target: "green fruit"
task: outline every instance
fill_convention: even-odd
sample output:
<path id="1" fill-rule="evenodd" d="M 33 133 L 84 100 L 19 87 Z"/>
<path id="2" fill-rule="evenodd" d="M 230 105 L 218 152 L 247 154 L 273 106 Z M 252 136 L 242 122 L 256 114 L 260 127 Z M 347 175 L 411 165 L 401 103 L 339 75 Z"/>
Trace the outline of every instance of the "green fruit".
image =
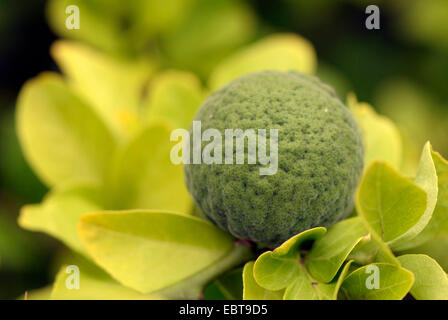
<path id="1" fill-rule="evenodd" d="M 202 131 L 211 128 L 218 129 L 224 138 L 224 129 L 278 129 L 278 171 L 272 175 L 260 175 L 259 168 L 264 166 L 260 164 L 227 164 L 185 164 L 184 168 L 187 187 L 201 211 L 214 223 L 239 238 L 248 239 L 269 247 L 277 246 L 292 236 L 312 227 L 321 226 L 328 227 L 347 216 L 353 208 L 353 195 L 363 168 L 363 147 L 359 128 L 348 110 L 338 98 L 332 88 L 320 82 L 316 77 L 297 72 L 264 71 L 246 75 L 235 80 L 211 94 L 204 102 L 194 120 L 201 121 Z M 202 148 L 210 142 L 202 142 Z"/>

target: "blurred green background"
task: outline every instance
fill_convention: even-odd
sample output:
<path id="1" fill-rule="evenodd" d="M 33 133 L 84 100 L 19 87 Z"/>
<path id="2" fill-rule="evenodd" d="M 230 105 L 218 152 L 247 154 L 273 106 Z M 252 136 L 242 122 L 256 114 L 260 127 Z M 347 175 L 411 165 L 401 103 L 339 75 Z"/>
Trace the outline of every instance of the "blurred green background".
<path id="1" fill-rule="evenodd" d="M 17 94 L 25 81 L 45 70 L 58 70 L 49 53 L 50 46 L 58 37 L 79 40 L 110 55 L 132 60 L 144 59 L 157 64 L 160 69 L 175 68 L 194 72 L 205 82 L 214 66 L 236 50 L 269 34 L 277 32 L 294 32 L 308 39 L 315 48 L 318 60 L 317 75 L 323 80 L 333 85 L 344 102 L 348 92 L 355 92 L 359 100 L 370 103 L 381 113 L 393 119 L 401 130 L 405 146 L 405 161 L 410 174 L 425 141 L 430 139 L 435 149 L 448 157 L 448 0 L 399 0 L 389 1 L 335 0 L 278 0 L 274 1 L 240 0 L 134 0 L 125 2 L 117 0 L 44 0 L 24 1 L 2 0 L 0 4 L 0 299 L 14 299 L 28 290 L 43 287 L 52 281 L 58 259 L 65 249 L 55 240 L 47 236 L 26 231 L 18 227 L 16 221 L 20 207 L 24 204 L 40 202 L 47 190 L 33 174 L 24 159 L 15 133 L 14 112 Z M 81 29 L 74 32 L 61 27 L 66 18 L 65 7 L 70 4 L 78 5 L 81 12 Z M 381 11 L 381 30 L 368 30 L 365 26 L 365 7 L 370 4 L 377 4 Z"/>

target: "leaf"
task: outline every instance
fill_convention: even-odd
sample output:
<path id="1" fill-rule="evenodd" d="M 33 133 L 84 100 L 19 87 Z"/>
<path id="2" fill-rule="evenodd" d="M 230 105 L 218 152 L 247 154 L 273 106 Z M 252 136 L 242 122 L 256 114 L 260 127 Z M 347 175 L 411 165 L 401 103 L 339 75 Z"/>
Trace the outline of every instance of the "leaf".
<path id="1" fill-rule="evenodd" d="M 195 0 L 191 11 L 183 20 L 178 22 L 174 29 L 171 25 L 171 30 L 161 36 L 163 50 L 168 58 L 170 59 L 170 63 L 178 68 L 186 70 L 191 70 L 202 77 L 207 77 L 212 69 L 219 61 L 228 56 L 231 52 L 251 39 L 252 39 L 256 31 L 257 23 L 255 14 L 248 4 L 241 1 L 227 0 L 207 1 L 209 0 Z"/>
<path id="2" fill-rule="evenodd" d="M 400 300 L 408 293 L 414 282 L 414 276 L 410 271 L 395 265 L 384 263 L 374 263 L 360 268 L 351 273 L 344 281 L 341 288 L 342 291 L 348 299 L 353 300 Z M 378 272 L 379 280 L 379 288 L 372 287 L 370 290 L 366 284 L 371 284 L 369 277 L 373 277 L 375 272 Z M 374 266 L 379 269 L 368 270 Z"/>
<path id="3" fill-rule="evenodd" d="M 49 24 L 56 33 L 64 38 L 68 38 L 75 39 L 106 50 L 111 51 L 124 50 L 122 42 L 121 44 L 122 35 L 120 34 L 123 28 L 121 20 L 112 12 L 115 6 L 111 4 L 115 1 L 107 1 L 107 3 L 96 0 L 94 6 L 91 1 L 85 0 L 78 0 L 74 2 L 70 0 L 50 0 L 47 6 L 47 15 Z M 67 7 L 74 4 L 79 7 L 80 17 L 80 29 L 68 29 L 65 24 L 68 17 L 65 13 Z M 120 9 L 123 10 L 122 4 Z"/>
<path id="4" fill-rule="evenodd" d="M 182 166 L 173 164 L 170 159 L 170 151 L 174 143 L 170 141 L 170 128 L 162 123 L 154 123 L 139 134 L 119 153 L 113 167 L 109 184 L 114 202 L 112 207 L 119 209 L 155 209 L 188 213 L 192 208 L 192 200 L 185 186 Z"/>
<path id="5" fill-rule="evenodd" d="M 64 73 L 68 76 L 70 84 L 75 91 L 89 103 L 113 131 L 119 135 L 128 136 L 138 127 L 138 110 L 144 87 L 154 68 L 146 61 L 130 61 L 115 59 L 108 55 L 103 54 L 86 45 L 68 41 L 59 41 L 52 45 L 51 53 Z"/>
<path id="6" fill-rule="evenodd" d="M 448 234 L 442 234 L 427 242 L 420 246 L 412 248 L 412 249 L 401 252 L 402 254 L 406 253 L 407 254 L 424 254 L 429 256 L 436 260 L 439 265 L 448 273 Z"/>
<path id="7" fill-rule="evenodd" d="M 89 212 L 101 210 L 102 206 L 98 188 L 90 186 L 78 186 L 59 191 L 54 191 L 47 195 L 42 204 L 32 205 L 27 205 L 22 208 L 18 222 L 20 226 L 28 230 L 45 232 L 60 240 L 69 247 L 74 250 L 85 255 L 87 254 L 77 234 L 77 223 L 82 215 Z"/>
<path id="8" fill-rule="evenodd" d="M 173 285 L 193 275 L 223 258 L 233 248 L 233 239 L 229 235 L 205 221 L 192 217 L 172 213 L 155 211 L 139 211 L 114 211 L 89 214 L 82 217 L 78 226 L 78 231 L 82 241 L 93 260 L 121 283 L 140 292 L 145 293 L 153 292 Z"/>
<path id="9" fill-rule="evenodd" d="M 326 283 L 330 282 L 335 276 L 345 260 L 353 249 L 363 240 L 370 241 L 370 236 L 364 226 L 362 220 L 358 217 L 354 217 L 340 222 L 332 226 L 324 236 L 316 240 L 310 252 L 306 258 L 306 267 L 311 276 L 321 282 Z"/>
<path id="10" fill-rule="evenodd" d="M 300 266 L 300 271 L 294 280 L 291 285 L 289 285 L 285 291 L 284 300 L 337 300 L 338 292 L 352 262 L 350 261 L 345 265 L 340 274 L 340 276 L 331 283 L 325 283 L 315 280 L 307 271 L 304 266 Z"/>
<path id="11" fill-rule="evenodd" d="M 448 300 L 448 277 L 445 272 L 435 260 L 426 255 L 416 254 L 410 254 L 397 257 L 403 267 L 412 272 L 415 277 L 415 281 L 411 289 L 411 293 L 413 297 L 419 300 Z"/>
<path id="12" fill-rule="evenodd" d="M 427 206 L 426 195 L 425 191 L 410 180 L 401 175 L 387 163 L 374 161 L 365 171 L 357 191 L 355 204 L 359 215 L 367 222 L 368 227 L 386 242 L 389 242 L 404 235 L 418 223 L 424 214 Z"/>
<path id="13" fill-rule="evenodd" d="M 347 101 L 347 105 L 352 113 L 361 129 L 365 152 L 365 162 L 366 166 L 375 160 L 379 160 L 387 162 L 397 169 L 401 168 L 402 150 L 402 144 L 399 130 L 391 120 L 376 113 L 370 105 L 366 103 L 358 102 L 356 96 L 353 94 L 349 94 Z"/>
<path id="14" fill-rule="evenodd" d="M 443 233 L 448 234 L 448 161 L 443 158 L 440 154 L 431 150 L 431 153 L 438 179 L 438 189 L 436 206 L 432 215 L 431 219 L 422 232 L 413 239 L 405 244 L 407 245 L 397 248 L 400 250 L 412 248 L 420 246 Z"/>
<path id="15" fill-rule="evenodd" d="M 204 288 L 206 284 L 210 283 L 211 280 L 216 278 L 227 271 L 251 259 L 252 255 L 250 248 L 237 242 L 230 251 L 223 257 L 214 263 L 190 277 L 183 280 L 171 286 L 158 291 L 157 293 L 171 299 L 181 299 L 185 300 L 198 299 L 204 297 Z"/>
<path id="16" fill-rule="evenodd" d="M 209 79 L 209 87 L 214 90 L 234 79 L 248 73 L 265 70 L 295 70 L 307 73 L 314 73 L 316 66 L 316 57 L 313 47 L 309 41 L 295 34 L 275 34 L 267 37 L 237 52 L 220 63 L 214 70 Z"/>
<path id="17" fill-rule="evenodd" d="M 415 183 L 425 191 L 427 196 L 427 201 L 426 208 L 423 214 L 416 224 L 405 233 L 389 242 L 390 247 L 397 250 L 401 248 L 407 248 L 408 244 L 407 243 L 418 235 L 428 224 L 431 219 L 437 201 L 438 187 L 438 180 L 435 165 L 432 156 L 432 148 L 429 142 L 427 142 L 424 147 L 415 179 Z"/>
<path id="18" fill-rule="evenodd" d="M 255 280 L 253 276 L 253 271 L 254 263 L 255 262 L 251 261 L 246 263 L 243 270 L 243 282 L 244 286 L 243 293 L 243 300 L 282 300 L 284 290 L 275 291 L 271 291 L 259 286 Z"/>
<path id="19" fill-rule="evenodd" d="M 147 111 L 147 116 L 148 120 L 164 120 L 168 121 L 176 128 L 183 128 L 188 129 L 199 106 L 202 100 L 202 91 L 199 79 L 194 74 L 190 73 L 171 70 L 172 71 L 166 71 L 154 78 L 151 83 L 149 89 L 149 96 L 144 104 Z"/>
<path id="20" fill-rule="evenodd" d="M 79 289 L 74 288 L 70 289 L 67 285 L 67 282 L 72 282 L 71 278 L 76 274 L 66 265 L 62 266 L 56 277 L 51 296 L 51 300 L 132 300 L 155 299 L 163 299 L 163 297 L 156 294 L 152 295 L 145 295 L 129 288 L 123 286 L 113 279 L 106 273 L 100 269 L 92 265 L 88 266 L 85 264 L 78 266 L 75 266 L 79 268 Z"/>
<path id="21" fill-rule="evenodd" d="M 0 270 L 5 273 L 11 272 L 18 273 L 26 273 L 42 261 L 42 256 L 45 256 L 41 245 L 33 235 L 22 229 L 18 226 L 12 217 L 0 208 Z"/>
<path id="22" fill-rule="evenodd" d="M 254 267 L 254 277 L 257 283 L 264 288 L 274 291 L 284 289 L 299 272 L 300 254 L 299 249 L 304 243 L 318 239 L 324 235 L 326 231 L 326 229 L 322 227 L 309 229 L 289 239 L 273 251 L 268 251 L 262 254 L 256 261 Z"/>
<path id="23" fill-rule="evenodd" d="M 101 182 L 104 178 L 108 162 L 115 149 L 116 145 L 114 138 L 103 122 L 89 106 L 81 101 L 64 83 L 60 77 L 55 74 L 45 73 L 27 82 L 22 89 L 19 96 L 17 106 L 17 129 L 22 148 L 28 161 L 41 180 L 50 186 L 72 183 Z"/>

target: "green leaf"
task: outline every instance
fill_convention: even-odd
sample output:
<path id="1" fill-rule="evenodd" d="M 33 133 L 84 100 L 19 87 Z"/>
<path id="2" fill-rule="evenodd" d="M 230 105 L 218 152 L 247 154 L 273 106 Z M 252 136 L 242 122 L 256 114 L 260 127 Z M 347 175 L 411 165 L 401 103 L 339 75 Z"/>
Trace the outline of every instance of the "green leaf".
<path id="1" fill-rule="evenodd" d="M 95 213 L 82 216 L 78 229 L 82 241 L 94 261 L 121 283 L 140 292 L 145 293 L 153 292 L 173 285 L 195 274 L 223 258 L 232 250 L 234 240 L 231 236 L 207 222 L 196 218 L 172 213 L 155 211 L 116 211 Z"/>
<path id="2" fill-rule="evenodd" d="M 174 142 L 170 142 L 170 127 L 162 123 L 154 123 L 139 134 L 119 153 L 113 168 L 109 185 L 111 189 L 113 203 L 112 207 L 118 209 L 155 209 L 185 213 L 191 212 L 192 207 L 192 201 L 184 182 L 182 165 L 176 165 L 171 162 L 170 152 Z"/>
<path id="3" fill-rule="evenodd" d="M 164 120 L 168 121 L 176 128 L 183 128 L 188 129 L 201 102 L 203 96 L 200 81 L 194 74 L 190 73 L 171 70 L 163 72 L 152 80 L 149 89 L 149 95 L 146 102 L 144 103 L 147 110 L 147 116 L 148 120 Z"/>
<path id="4" fill-rule="evenodd" d="M 171 286 L 158 291 L 157 293 L 171 299 L 198 299 L 204 297 L 204 287 L 213 279 L 215 279 L 222 274 L 231 269 L 244 263 L 253 257 L 252 253 L 249 247 L 241 244 L 235 244 L 233 248 L 223 257 L 216 262 L 188 278 Z"/>
<path id="5" fill-rule="evenodd" d="M 20 226 L 28 230 L 45 232 L 60 240 L 67 246 L 76 251 L 85 255 L 87 254 L 77 234 L 77 224 L 81 216 L 86 213 L 102 209 L 102 201 L 99 188 L 91 186 L 79 186 L 49 193 L 41 204 L 33 205 L 27 205 L 22 208 L 18 222 Z"/>
<path id="6" fill-rule="evenodd" d="M 314 49 L 309 41 L 295 34 L 275 34 L 267 37 L 237 52 L 220 63 L 211 74 L 209 82 L 209 87 L 214 90 L 234 79 L 245 74 L 253 72 L 272 69 L 279 70 L 295 70 L 307 73 L 314 73 L 316 66 L 316 58 Z"/>
<path id="7" fill-rule="evenodd" d="M 416 254 L 410 254 L 397 257 L 403 267 L 414 273 L 415 281 L 411 289 L 411 293 L 414 298 L 421 300 L 448 300 L 448 277 L 445 272 L 435 260 L 426 255 Z"/>
<path id="8" fill-rule="evenodd" d="M 364 226 L 362 220 L 358 217 L 354 217 L 340 222 L 332 226 L 324 236 L 316 240 L 310 252 L 306 258 L 306 267 L 311 276 L 321 282 L 328 283 L 333 279 L 344 262 L 352 250 L 363 240 L 370 241 L 370 236 Z"/>
<path id="9" fill-rule="evenodd" d="M 89 103 L 108 125 L 111 129 L 119 135 L 129 136 L 138 126 L 138 112 L 143 89 L 154 68 L 146 61 L 130 61 L 115 59 L 108 55 L 103 54 L 88 46 L 68 41 L 58 41 L 52 47 L 52 54 L 64 73 L 68 75 L 69 83 L 75 91 Z"/>
<path id="10" fill-rule="evenodd" d="M 339 290 L 352 262 L 349 261 L 342 270 L 339 276 L 331 283 L 325 283 L 315 280 L 307 271 L 305 267 L 301 266 L 299 272 L 293 281 L 291 285 L 289 285 L 285 291 L 284 300 L 336 300 L 338 295 Z"/>
<path id="11" fill-rule="evenodd" d="M 47 6 L 47 15 L 49 24 L 56 33 L 64 38 L 68 38 L 75 39 L 106 50 L 111 51 L 124 50 L 123 45 L 121 42 L 122 37 L 121 33 L 123 29 L 122 22 L 114 12 L 116 5 L 111 5 L 114 1 L 110 1 L 104 2 L 98 1 L 78 0 L 74 2 L 70 0 L 50 0 Z M 65 24 L 68 16 L 65 12 L 67 7 L 75 4 L 78 6 L 80 14 L 80 29 L 68 29 Z M 122 4 L 120 9 L 123 10 Z"/>
<path id="12" fill-rule="evenodd" d="M 366 166 L 375 160 L 385 161 L 391 164 L 394 168 L 398 169 L 401 167 L 402 151 L 402 144 L 399 130 L 391 120 L 376 113 L 372 107 L 369 104 L 358 102 L 354 94 L 350 94 L 347 99 L 347 104 L 361 129 L 364 144 L 365 154 L 365 162 Z"/>
<path id="13" fill-rule="evenodd" d="M 424 147 L 416 176 L 414 182 L 426 192 L 427 200 L 425 211 L 416 224 L 403 234 L 389 242 L 390 247 L 396 250 L 409 247 L 407 243 L 418 235 L 428 224 L 431 219 L 437 201 L 438 187 L 438 180 L 435 165 L 432 156 L 431 143 L 427 142 Z"/>
<path id="14" fill-rule="evenodd" d="M 41 263 L 43 254 L 42 253 L 41 243 L 39 243 L 33 235 L 20 228 L 14 220 L 15 219 L 0 208 L 0 271 L 5 272 L 12 271 L 16 273 L 24 273 L 29 272 L 30 268 L 34 268 L 36 264 Z"/>
<path id="15" fill-rule="evenodd" d="M 300 272 L 299 265 L 301 258 L 299 250 L 303 244 L 320 238 L 325 234 L 326 229 L 322 227 L 309 229 L 289 239 L 273 251 L 268 251 L 262 254 L 256 261 L 254 267 L 254 277 L 257 283 L 263 287 L 272 291 L 283 289 L 288 286 L 293 278 Z"/>
<path id="16" fill-rule="evenodd" d="M 161 37 L 163 50 L 168 58 L 170 59 L 170 63 L 178 68 L 186 70 L 191 70 L 203 77 L 207 77 L 212 69 L 219 61 L 228 56 L 231 52 L 251 39 L 255 33 L 256 29 L 256 17 L 248 4 L 238 0 L 217 0 L 213 1 L 205 0 L 194 0 L 194 6 L 187 16 L 168 32 Z"/>
<path id="17" fill-rule="evenodd" d="M 404 246 L 400 247 L 399 250 L 412 248 L 420 246 L 442 234 L 448 234 L 448 161 L 443 158 L 438 152 L 431 151 L 432 159 L 433 159 L 438 178 L 438 192 L 436 205 L 431 219 L 426 227 L 413 239 Z"/>
<path id="18" fill-rule="evenodd" d="M 414 275 L 410 271 L 395 265 L 384 263 L 374 263 L 360 268 L 349 274 L 342 284 L 341 290 L 347 299 L 354 300 L 399 300 L 405 297 L 413 285 L 414 279 Z M 371 287 L 367 287 L 373 284 L 371 280 L 376 273 L 379 278 L 379 288 Z M 371 268 L 376 268 L 372 270 L 368 270 Z"/>
<path id="19" fill-rule="evenodd" d="M 424 214 L 427 207 L 426 195 L 425 191 L 418 186 L 412 181 L 401 175 L 394 169 L 386 163 L 374 161 L 365 171 L 358 189 L 355 202 L 358 214 L 367 222 L 368 227 L 386 242 L 389 242 L 403 236 L 417 224 Z"/>
<path id="20" fill-rule="evenodd" d="M 424 254 L 429 256 L 435 259 L 442 268 L 448 273 L 448 234 L 441 234 L 433 239 L 424 243 L 424 244 L 414 248 L 399 253 L 414 254 Z"/>
<path id="21" fill-rule="evenodd" d="M 243 300 L 282 300 L 284 290 L 273 291 L 265 289 L 257 284 L 253 276 L 254 261 L 251 261 L 246 263 L 243 270 L 243 282 L 244 286 L 243 293 Z"/>
<path id="22" fill-rule="evenodd" d="M 18 133 L 22 148 L 28 161 L 41 180 L 50 186 L 79 182 L 101 182 L 104 178 L 108 162 L 115 149 L 116 143 L 112 134 L 90 106 L 84 103 L 68 88 L 60 77 L 55 74 L 45 73 L 27 82 L 22 89 L 18 99 L 16 116 Z"/>
<path id="23" fill-rule="evenodd" d="M 76 273 L 66 265 L 62 266 L 56 277 L 51 296 L 51 300 L 132 300 L 155 299 L 162 299 L 165 298 L 156 294 L 150 295 L 145 295 L 129 288 L 123 286 L 113 279 L 106 273 L 100 269 L 93 266 L 88 267 L 85 264 L 80 266 L 74 265 L 79 268 L 79 289 L 73 288 L 71 290 L 67 283 L 73 282 L 72 278 Z"/>

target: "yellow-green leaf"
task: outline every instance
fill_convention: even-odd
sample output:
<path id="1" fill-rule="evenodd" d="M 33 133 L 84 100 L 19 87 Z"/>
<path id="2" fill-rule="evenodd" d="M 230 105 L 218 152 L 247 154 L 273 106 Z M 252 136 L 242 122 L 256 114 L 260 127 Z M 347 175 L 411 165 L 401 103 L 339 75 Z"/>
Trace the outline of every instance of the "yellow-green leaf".
<path id="1" fill-rule="evenodd" d="M 366 166 L 375 160 L 388 161 L 394 168 L 398 169 L 401 167 L 402 149 L 402 144 L 399 130 L 391 120 L 376 113 L 372 107 L 369 104 L 358 102 L 355 95 L 350 94 L 347 100 L 347 104 L 361 129 L 365 152 L 365 162 Z"/>
<path id="2" fill-rule="evenodd" d="M 369 228 L 386 242 L 389 242 L 403 235 L 414 227 L 421 219 L 427 207 L 426 192 L 412 181 L 403 176 L 389 165 L 384 162 L 374 161 L 365 171 L 356 195 L 356 206 L 358 214 L 366 221 Z"/>
<path id="3" fill-rule="evenodd" d="M 424 212 L 416 224 L 403 234 L 389 242 L 390 247 L 393 249 L 399 249 L 408 248 L 409 246 L 408 242 L 412 240 L 421 233 L 423 229 L 427 226 L 431 219 L 436 205 L 438 192 L 438 179 L 435 166 L 432 155 L 432 149 L 430 144 L 428 141 L 424 147 L 416 176 L 414 180 L 416 184 L 422 188 L 426 192 L 427 204 Z"/>
<path id="4" fill-rule="evenodd" d="M 448 161 L 443 158 L 438 152 L 431 151 L 432 158 L 434 162 L 436 172 L 437 172 L 438 187 L 437 200 L 435 208 L 433 213 L 431 219 L 422 232 L 418 234 L 415 238 L 408 242 L 407 242 L 405 246 L 398 248 L 401 250 L 417 247 L 422 245 L 442 234 L 448 234 Z"/>
<path id="5" fill-rule="evenodd" d="M 274 291 L 283 289 L 289 285 L 294 277 L 300 272 L 299 265 L 301 258 L 299 250 L 302 245 L 307 242 L 313 241 L 322 237 L 325 233 L 326 229 L 322 227 L 318 227 L 303 232 L 290 238 L 279 247 L 272 251 L 268 251 L 262 254 L 256 261 L 254 267 L 254 277 L 258 284 L 267 289 Z"/>
<path id="6" fill-rule="evenodd" d="M 146 295 L 121 285 L 100 269 L 96 270 L 94 268 L 86 269 L 83 265 L 78 267 L 79 273 L 75 275 L 75 270 L 66 265 L 64 265 L 57 274 L 51 295 L 51 300 L 140 300 L 149 299 L 154 300 L 163 299 L 163 297 L 156 294 L 152 295 Z M 77 276 L 79 277 L 79 289 L 70 287 L 66 284 L 73 282 L 72 277 Z"/>
<path id="7" fill-rule="evenodd" d="M 410 271 L 395 265 L 384 263 L 375 263 L 360 268 L 349 274 L 342 284 L 341 290 L 347 299 L 354 300 L 400 300 L 405 297 L 413 285 L 414 279 L 414 275 Z"/>
<path id="8" fill-rule="evenodd" d="M 253 276 L 254 261 L 251 261 L 246 263 L 243 270 L 243 300 L 282 300 L 284 290 L 280 290 L 274 291 L 268 290 L 258 285 Z"/>
<path id="9" fill-rule="evenodd" d="M 79 182 L 103 182 L 109 160 L 115 150 L 116 142 L 113 136 L 104 123 L 92 108 L 77 97 L 66 85 L 57 74 L 45 73 L 27 82 L 22 89 L 18 98 L 16 119 L 18 134 L 22 148 L 28 161 L 41 180 L 50 186 Z"/>
<path id="10" fill-rule="evenodd" d="M 200 82 L 198 78 L 192 73 L 170 70 L 162 73 L 152 80 L 148 90 L 149 94 L 148 98 L 144 106 L 147 110 L 147 118 L 149 121 L 156 120 L 164 120 L 168 121 L 176 128 L 183 128 L 188 129 L 199 106 L 203 96 Z"/>
<path id="11" fill-rule="evenodd" d="M 354 247 L 363 240 L 370 241 L 370 236 L 363 223 L 359 217 L 355 217 L 344 220 L 332 226 L 324 236 L 316 240 L 310 252 L 306 258 L 306 266 L 311 276 L 321 282 L 328 283 L 333 279 Z"/>
<path id="12" fill-rule="evenodd" d="M 134 138 L 119 154 L 114 165 L 110 182 L 113 204 L 112 208 L 123 209 L 155 209 L 173 211 L 181 213 L 189 213 L 192 208 L 192 201 L 184 182 L 182 165 L 176 165 L 171 162 L 170 152 L 174 142 L 170 142 L 170 127 L 162 123 L 153 123 Z"/>
<path id="13" fill-rule="evenodd" d="M 101 53 L 86 45 L 67 41 L 58 41 L 52 47 L 52 54 L 63 71 L 68 77 L 70 84 L 81 97 L 85 98 L 115 133 L 127 136 L 138 127 L 138 110 L 144 87 L 154 68 L 148 61 L 129 61 L 117 59 Z"/>
<path id="14" fill-rule="evenodd" d="M 409 254 L 398 257 L 398 259 L 402 266 L 413 273 L 415 277 L 415 281 L 411 289 L 411 293 L 414 298 L 421 300 L 448 300 L 448 277 L 445 272 L 435 260 L 426 255 L 418 254 Z"/>
<path id="15" fill-rule="evenodd" d="M 174 285 L 206 268 L 222 258 L 232 250 L 234 241 L 231 236 L 206 221 L 196 218 L 172 213 L 156 211 L 118 211 L 93 213 L 83 216 L 78 226 L 78 230 L 82 241 L 93 260 L 121 283 L 142 293 L 150 293 Z"/>

